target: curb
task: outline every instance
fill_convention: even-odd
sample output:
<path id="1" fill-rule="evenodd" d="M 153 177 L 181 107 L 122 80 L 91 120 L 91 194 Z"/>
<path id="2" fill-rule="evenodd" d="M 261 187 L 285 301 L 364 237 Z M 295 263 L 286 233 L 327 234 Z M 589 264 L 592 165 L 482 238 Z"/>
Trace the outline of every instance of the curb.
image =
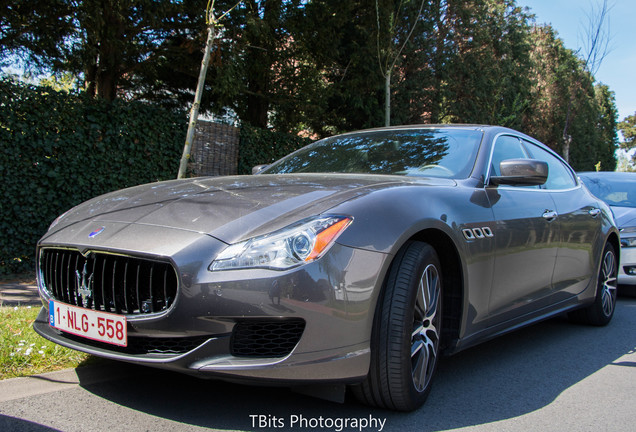
<path id="1" fill-rule="evenodd" d="M 34 282 L 13 281 L 9 282 L 0 282 L 0 306 L 38 306 L 42 304 L 39 295 L 37 286 Z"/>
<path id="2" fill-rule="evenodd" d="M 10 378 L 0 381 L 0 403 L 23 398 L 55 392 L 79 386 L 83 387 L 126 378 L 143 374 L 151 373 L 151 368 L 120 362 L 107 360 L 100 364 L 84 366 L 39 374 L 25 377 Z"/>

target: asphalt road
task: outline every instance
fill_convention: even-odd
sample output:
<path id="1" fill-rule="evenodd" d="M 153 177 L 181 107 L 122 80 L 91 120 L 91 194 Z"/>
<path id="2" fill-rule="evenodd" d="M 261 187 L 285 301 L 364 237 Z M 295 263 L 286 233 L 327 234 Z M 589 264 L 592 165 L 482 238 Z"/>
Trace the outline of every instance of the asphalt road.
<path id="1" fill-rule="evenodd" d="M 620 298 L 613 322 L 604 329 L 574 325 L 561 318 L 550 320 L 502 337 L 444 360 L 427 404 L 416 412 L 404 414 L 372 409 L 350 401 L 345 404 L 336 404 L 296 394 L 288 390 L 245 386 L 204 380 L 169 372 L 111 362 L 95 367 L 59 372 L 41 376 L 0 381 L 0 431 L 170 431 L 231 430 L 252 431 L 281 430 L 309 431 L 315 425 L 319 430 L 398 431 L 435 431 L 456 429 L 470 431 L 636 431 L 636 299 Z"/>

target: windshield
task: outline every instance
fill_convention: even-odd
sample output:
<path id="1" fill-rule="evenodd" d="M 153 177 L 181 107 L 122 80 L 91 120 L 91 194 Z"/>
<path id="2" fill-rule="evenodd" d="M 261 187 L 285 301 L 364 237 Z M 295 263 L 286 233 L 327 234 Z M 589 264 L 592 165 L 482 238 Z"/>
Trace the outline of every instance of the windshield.
<path id="1" fill-rule="evenodd" d="M 465 178 L 470 175 L 483 132 L 476 130 L 454 128 L 452 129 L 427 129 L 387 130 L 357 133 L 333 137 L 318 141 L 274 163 L 261 173 L 265 174 L 306 173 L 360 173 L 455 178 Z"/>
<path id="2" fill-rule="evenodd" d="M 606 176 L 596 175 L 592 176 L 580 175 L 581 179 L 592 193 L 597 197 L 604 201 L 611 206 L 629 207 L 636 208 L 636 174 L 629 174 L 618 177 L 610 175 Z"/>

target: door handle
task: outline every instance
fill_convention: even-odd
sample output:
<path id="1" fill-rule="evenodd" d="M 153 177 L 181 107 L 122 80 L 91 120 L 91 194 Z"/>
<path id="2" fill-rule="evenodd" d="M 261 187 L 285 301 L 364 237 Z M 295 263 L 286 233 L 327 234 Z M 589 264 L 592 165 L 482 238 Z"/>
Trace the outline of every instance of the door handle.
<path id="1" fill-rule="evenodd" d="M 555 219 L 558 215 L 557 211 L 547 210 L 542 214 L 542 217 L 548 221 L 551 221 Z"/>
<path id="2" fill-rule="evenodd" d="M 588 213 L 593 217 L 597 217 L 601 212 L 601 210 L 597 208 L 592 208 Z"/>

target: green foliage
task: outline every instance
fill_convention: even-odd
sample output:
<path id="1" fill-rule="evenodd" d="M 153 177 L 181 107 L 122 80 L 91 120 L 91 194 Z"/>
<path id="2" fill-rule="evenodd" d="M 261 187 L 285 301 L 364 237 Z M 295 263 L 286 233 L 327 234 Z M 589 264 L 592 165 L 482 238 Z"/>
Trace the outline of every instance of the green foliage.
<path id="1" fill-rule="evenodd" d="M 22 0 L 13 2 L 3 2 L 3 12 L 0 16 L 0 50 L 3 54 L 0 58 L 0 66 L 11 64 L 18 56 L 20 63 L 30 70 L 43 68 L 53 58 L 58 58 L 63 55 L 64 47 L 63 38 L 73 31 L 72 11 L 68 0 L 48 0 L 44 2 L 33 0 Z"/>
<path id="2" fill-rule="evenodd" d="M 396 59 L 391 76 L 391 124 L 440 123 L 458 122 L 496 124 L 523 130 L 565 155 L 576 169 L 592 169 L 600 160 L 604 170 L 615 166 L 615 111 L 612 92 L 597 87 L 588 65 L 579 53 L 566 48 L 550 26 L 536 25 L 531 14 L 515 0 L 427 1 L 413 0 L 244 0 L 221 21 L 216 37 L 201 106 L 202 112 L 236 115 L 241 123 L 291 133 L 303 131 L 322 137 L 345 131 L 379 126 L 384 123 L 384 70 Z M 190 106 L 205 42 L 204 2 L 193 0 L 82 1 L 60 0 L 24 0 L 8 6 L 7 13 L 0 20 L 0 48 L 9 53 L 4 62 L 19 57 L 23 64 L 33 64 L 56 73 L 69 72 L 84 79 L 86 93 L 107 99 L 118 97 L 159 102 L 164 106 Z M 216 0 L 216 15 L 236 5 L 236 0 Z M 396 57 L 406 39 L 404 50 Z"/>
<path id="3" fill-rule="evenodd" d="M 618 128 L 621 132 L 625 141 L 620 144 L 620 147 L 628 152 L 636 147 L 636 112 L 634 115 L 628 116 L 621 122 L 618 124 Z M 634 167 L 636 164 L 636 154 L 632 154 L 631 161 L 625 161 L 624 167 L 623 171 L 634 171 Z"/>
<path id="4" fill-rule="evenodd" d="M 565 47 L 551 27 L 535 27 L 530 35 L 533 48 L 531 54 L 533 83 L 528 110 L 524 115 L 521 130 L 538 139 L 563 155 L 565 153 L 566 139 L 570 139 L 569 152 L 569 161 L 574 169 L 582 171 L 594 170 L 599 161 L 603 170 L 613 170 L 616 166 L 615 151 L 617 147 L 616 128 L 616 110 L 613 93 L 605 86 L 601 84 L 594 85 L 594 80 L 590 73 L 585 70 L 583 61 L 577 57 L 575 53 Z"/>
<path id="5" fill-rule="evenodd" d="M 86 90 L 90 95 L 109 100 L 125 95 L 129 97 L 158 95 L 163 97 L 177 86 L 184 93 L 196 85 L 196 76 L 201 58 L 197 43 L 202 34 L 205 43 L 205 3 L 197 0 L 140 0 L 130 1 L 108 0 L 50 0 L 43 2 L 36 0 L 21 0 L 8 5 L 6 13 L 0 17 L 0 49 L 10 54 L 3 63 L 9 63 L 18 56 L 21 64 L 36 71 L 69 72 L 83 77 Z M 195 77 L 190 81 L 180 73 L 174 73 L 176 67 L 187 69 L 186 75 Z M 172 74 L 165 74 L 165 65 L 170 65 Z M 174 77 L 181 82 L 175 86 Z"/>
<path id="6" fill-rule="evenodd" d="M 169 111 L 147 104 L 117 101 L 112 103 L 57 91 L 44 87 L 34 87 L 2 80 L 0 84 L 0 175 L 2 179 L 0 209 L 0 274 L 32 268 L 36 242 L 54 218 L 70 208 L 88 199 L 110 191 L 143 183 L 172 178 L 176 175 L 187 121 L 182 113 Z"/>
<path id="7" fill-rule="evenodd" d="M 267 164 L 273 162 L 294 151 L 310 143 L 310 139 L 303 138 L 293 135 L 273 132 L 263 129 L 247 126 L 243 126 L 241 130 L 239 154 L 238 174 L 251 174 L 252 167 L 262 164 Z"/>
<path id="8" fill-rule="evenodd" d="M 608 86 L 598 83 L 595 87 L 595 97 L 597 112 L 597 126 L 595 129 L 597 139 L 595 148 L 597 157 L 603 170 L 608 171 L 615 171 L 617 164 L 616 153 L 619 143 L 617 131 L 617 122 L 618 112 L 615 103 L 614 92 L 610 91 Z"/>
<path id="9" fill-rule="evenodd" d="M 628 151 L 636 147 L 636 112 L 635 114 L 627 117 L 621 122 L 618 125 L 619 130 L 621 131 L 625 140 L 620 147 Z"/>
<path id="10" fill-rule="evenodd" d="M 618 157 L 618 163 L 616 171 L 623 172 L 636 172 L 636 165 L 634 159 L 630 155 L 623 152 L 619 152 Z"/>
<path id="11" fill-rule="evenodd" d="M 384 98 L 383 94 L 384 79 L 379 69 L 376 42 L 373 32 L 377 25 L 377 20 L 374 2 L 359 0 L 344 1 L 338 0 L 325 0 L 318 2 L 310 2 L 305 6 L 303 15 L 291 30 L 294 40 L 298 43 L 301 63 L 311 65 L 306 71 L 306 75 L 311 79 L 306 87 L 309 92 L 295 96 L 298 102 L 296 110 L 304 114 L 303 124 L 313 132 L 321 136 L 325 136 L 340 132 L 383 125 L 383 110 Z"/>

